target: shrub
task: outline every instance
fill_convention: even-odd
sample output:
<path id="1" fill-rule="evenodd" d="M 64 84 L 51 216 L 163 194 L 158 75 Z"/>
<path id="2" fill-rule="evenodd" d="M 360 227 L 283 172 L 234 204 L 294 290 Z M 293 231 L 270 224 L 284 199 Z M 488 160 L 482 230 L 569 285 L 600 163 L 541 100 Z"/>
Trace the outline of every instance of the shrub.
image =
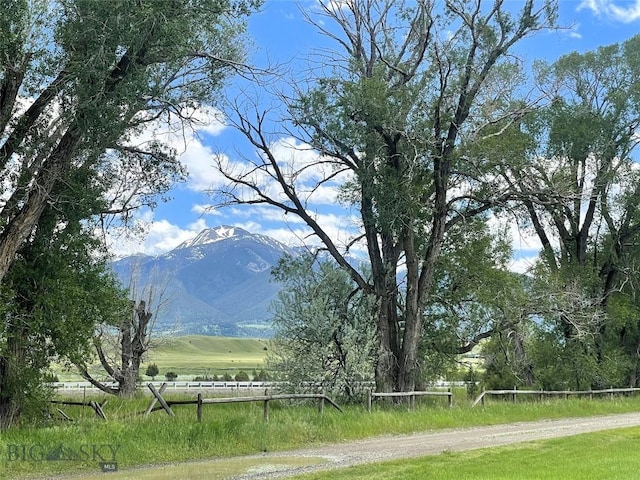
<path id="1" fill-rule="evenodd" d="M 170 371 L 165 374 L 166 379 L 171 382 L 176 380 L 178 376 L 175 372 Z"/>
<path id="2" fill-rule="evenodd" d="M 151 377 L 155 382 L 155 378 L 159 373 L 159 369 L 157 365 L 155 364 L 151 364 L 147 367 L 146 371 L 146 375 Z"/>
<path id="3" fill-rule="evenodd" d="M 235 377 L 235 380 L 239 382 L 242 381 L 250 381 L 249 376 L 246 372 L 241 370 Z"/>

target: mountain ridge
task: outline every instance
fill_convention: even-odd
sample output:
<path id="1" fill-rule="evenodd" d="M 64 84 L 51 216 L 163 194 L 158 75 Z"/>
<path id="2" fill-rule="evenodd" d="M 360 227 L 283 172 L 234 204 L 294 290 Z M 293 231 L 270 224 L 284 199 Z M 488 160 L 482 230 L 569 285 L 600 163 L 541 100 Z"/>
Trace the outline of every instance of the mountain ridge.
<path id="1" fill-rule="evenodd" d="M 175 248 L 159 256 L 134 255 L 116 260 L 112 263 L 113 271 L 124 285 L 135 280 L 139 290 L 151 287 L 156 291 L 164 291 L 163 298 L 158 300 L 166 303 L 158 315 L 154 328 L 157 333 L 219 335 L 243 337 L 251 336 L 268 337 L 272 334 L 269 307 L 281 288 L 271 281 L 271 268 L 286 254 L 297 255 L 300 249 L 296 247 L 290 247 L 268 236 L 251 233 L 239 227 L 222 225 L 215 228 L 204 229 L 192 239 L 181 243 Z"/>

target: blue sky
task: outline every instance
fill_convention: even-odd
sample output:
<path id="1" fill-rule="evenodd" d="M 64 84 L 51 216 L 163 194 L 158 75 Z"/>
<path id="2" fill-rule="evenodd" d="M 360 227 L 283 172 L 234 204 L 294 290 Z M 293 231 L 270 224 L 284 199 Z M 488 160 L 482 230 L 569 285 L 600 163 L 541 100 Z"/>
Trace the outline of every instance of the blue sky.
<path id="1" fill-rule="evenodd" d="M 211 201 L 205 191 L 218 183 L 221 179 L 212 166 L 214 155 L 221 154 L 236 160 L 239 150 L 248 155 L 252 153 L 241 136 L 230 127 L 225 127 L 221 118 L 217 118 L 215 112 L 202 112 L 202 124 L 197 131 L 172 136 L 170 140 L 190 173 L 187 182 L 176 186 L 171 193 L 172 200 L 159 205 L 155 211 L 140 212 L 139 221 L 146 225 L 147 235 L 143 238 L 120 239 L 114 243 L 113 252 L 117 254 L 143 253 L 154 255 L 166 252 L 187 239 L 192 238 L 204 228 L 222 225 L 238 225 L 254 233 L 268 234 L 288 244 L 298 243 L 305 234 L 304 227 L 276 212 L 251 207 L 210 210 L 206 208 Z M 517 54 L 528 62 L 537 59 L 552 61 L 562 55 L 573 51 L 584 52 L 601 46 L 623 41 L 640 32 L 640 0 L 561 0 L 558 23 L 565 27 L 557 31 L 543 32 L 526 40 L 518 46 Z M 305 21 L 300 9 L 313 11 L 317 0 L 298 2 L 283 0 L 266 0 L 262 10 L 249 19 L 248 34 L 250 45 L 250 62 L 261 66 L 286 63 L 294 69 L 304 65 L 317 49 L 328 45 L 326 37 L 321 36 L 314 27 Z M 331 232 L 338 236 L 349 222 L 344 220 L 343 213 L 331 207 L 330 191 L 327 197 L 319 200 L 318 209 Z M 517 261 L 523 265 L 514 267 L 520 269 L 537 249 L 535 240 L 526 238 L 514 231 L 515 249 L 520 250 Z M 239 94 L 243 81 L 232 78 L 224 92 L 230 99 Z M 284 137 L 276 140 L 284 154 L 293 155 L 292 150 L 287 148 L 287 141 Z M 511 0 L 510 4 L 517 8 L 524 2 Z"/>

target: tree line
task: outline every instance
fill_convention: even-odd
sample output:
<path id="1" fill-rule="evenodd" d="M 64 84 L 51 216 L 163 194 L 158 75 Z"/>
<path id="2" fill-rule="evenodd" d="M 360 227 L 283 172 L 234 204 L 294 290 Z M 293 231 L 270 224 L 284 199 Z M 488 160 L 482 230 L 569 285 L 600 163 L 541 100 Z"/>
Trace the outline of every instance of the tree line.
<path id="1" fill-rule="evenodd" d="M 314 76 L 293 80 L 279 91 L 245 61 L 243 30 L 246 17 L 259 8 L 259 2 L 247 0 L 117 0 L 6 1 L 0 28 L 0 170 L 3 188 L 0 221 L 0 427 L 9 426 L 22 415 L 40 412 L 42 376 L 53 359 L 85 368 L 96 355 L 112 377 L 121 379 L 119 393 L 130 394 L 146 347 L 141 335 L 153 317 L 149 300 L 122 288 L 109 273 L 103 231 L 126 230 L 136 209 L 154 206 L 186 174 L 175 151 L 158 139 L 142 143 L 131 141 L 159 122 L 190 127 L 196 109 L 219 106 L 257 154 L 232 164 L 219 155 L 215 167 L 228 183 L 210 192 L 217 206 L 265 204 L 301 220 L 324 247 L 327 256 L 285 259 L 273 274 L 285 287 L 274 309 L 281 359 L 294 375 L 319 375 L 349 396 L 355 393 L 349 379 L 374 378 L 378 391 L 409 391 L 449 369 L 458 356 L 482 344 L 487 358 L 486 379 L 494 385 L 589 386 L 636 384 L 639 365 L 640 327 L 636 297 L 639 176 L 635 160 L 640 114 L 640 36 L 584 54 L 573 53 L 550 63 L 527 65 L 517 57 L 518 45 L 556 26 L 557 0 L 527 0 L 516 10 L 505 1 L 354 0 L 322 3 L 306 17 L 336 48 L 320 54 Z M 315 193 L 329 187 L 339 189 L 338 202 L 355 213 L 352 238 L 345 242 L 334 237 L 309 205 Z M 513 254 L 508 228 L 498 225 L 514 225 L 538 238 L 542 247 L 538 259 L 526 276 L 508 270 Z M 246 90 L 232 98 L 224 95 L 223 84 L 235 73 L 247 74 L 260 92 L 274 93 L 269 111 Z M 315 155 L 313 161 L 283 158 L 273 142 L 273 124 Z M 97 329 L 116 337 L 121 357 L 109 362 Z M 358 244 L 365 257 L 348 255 Z"/>
<path id="2" fill-rule="evenodd" d="M 515 47 L 541 31 L 555 28 L 558 3 L 526 1 L 516 13 L 504 2 L 410 2 L 360 0 L 323 6 L 322 16 L 309 18 L 336 46 L 335 52 L 320 54 L 318 74 L 304 83 L 296 80 L 278 98 L 282 109 L 263 110 L 250 98 L 232 102 L 230 119 L 261 155 L 243 157 L 244 169 L 220 159 L 217 167 L 229 183 L 214 192 L 220 205 L 263 204 L 304 221 L 330 259 L 287 259 L 274 273 L 286 288 L 274 310 L 282 356 L 274 360 L 300 380 L 315 378 L 349 396 L 353 391 L 348 379 L 373 378 L 379 391 L 408 391 L 446 373 L 461 355 L 482 344 L 486 362 L 485 380 L 490 387 L 538 386 L 547 389 L 637 384 L 640 340 L 636 294 L 639 184 L 637 153 L 640 100 L 640 36 L 584 54 L 572 53 L 550 63 L 539 61 L 527 66 L 517 56 Z M 340 242 L 309 206 L 315 193 L 330 186 L 340 189 L 337 200 L 356 213 L 352 239 Z M 538 239 L 542 250 L 525 275 L 508 270 L 514 254 L 508 225 Z M 291 145 L 316 152 L 314 175 L 309 175 L 311 160 L 293 162 L 274 146 L 269 125 L 276 120 L 286 124 Z M 365 268 L 349 252 L 363 244 Z"/>

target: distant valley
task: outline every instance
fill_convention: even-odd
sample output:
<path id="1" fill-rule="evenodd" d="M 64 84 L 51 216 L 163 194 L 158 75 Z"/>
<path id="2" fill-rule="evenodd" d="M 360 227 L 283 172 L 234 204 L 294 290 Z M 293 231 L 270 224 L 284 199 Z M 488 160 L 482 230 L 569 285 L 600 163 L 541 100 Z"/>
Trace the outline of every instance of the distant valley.
<path id="1" fill-rule="evenodd" d="M 121 258 L 113 263 L 114 272 L 124 285 L 135 282 L 139 291 L 143 288 L 153 286 L 155 299 L 163 302 L 154 326 L 155 332 L 176 335 L 198 334 L 243 337 L 269 337 L 272 333 L 269 309 L 271 303 L 277 296 L 280 286 L 271 281 L 271 269 L 285 253 L 296 255 L 300 249 L 289 247 L 267 236 L 250 233 L 240 228 L 231 226 L 223 226 L 204 230 L 197 237 L 180 245 L 166 254 L 155 257 L 140 255 Z"/>

